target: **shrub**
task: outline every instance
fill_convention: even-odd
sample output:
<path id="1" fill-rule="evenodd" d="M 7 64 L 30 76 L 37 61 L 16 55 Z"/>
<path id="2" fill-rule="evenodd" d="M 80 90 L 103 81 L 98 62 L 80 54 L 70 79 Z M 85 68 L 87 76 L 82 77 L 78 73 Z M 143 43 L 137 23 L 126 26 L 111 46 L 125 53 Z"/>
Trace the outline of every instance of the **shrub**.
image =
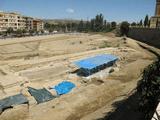
<path id="1" fill-rule="evenodd" d="M 13 28 L 9 27 L 6 32 L 8 34 L 10 34 L 14 32 Z"/>
<path id="2" fill-rule="evenodd" d="M 126 22 L 122 22 L 120 27 L 120 31 L 122 36 L 126 35 L 127 37 L 129 30 L 129 26 L 130 24 L 129 23 L 125 21 Z"/>
<path id="3" fill-rule="evenodd" d="M 150 65 L 144 70 L 142 79 L 138 84 L 137 90 L 140 94 L 141 95 L 140 100 L 140 106 L 141 110 L 143 110 L 144 111 L 146 115 L 146 119 L 151 117 L 152 113 L 152 111 L 154 111 L 156 104 L 157 106 L 158 99 L 160 95 L 160 60 L 157 61 Z"/>

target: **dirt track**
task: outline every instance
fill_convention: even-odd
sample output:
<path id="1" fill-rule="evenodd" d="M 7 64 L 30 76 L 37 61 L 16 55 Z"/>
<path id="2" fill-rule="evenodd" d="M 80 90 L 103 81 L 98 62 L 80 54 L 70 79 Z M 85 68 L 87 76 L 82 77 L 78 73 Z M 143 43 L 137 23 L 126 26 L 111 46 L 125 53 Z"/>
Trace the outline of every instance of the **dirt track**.
<path id="1" fill-rule="evenodd" d="M 29 98 L 30 104 L 29 108 L 26 106 L 20 106 L 16 108 L 7 110 L 0 115 L 0 119 L 5 120 L 48 120 L 52 119 L 57 120 L 77 120 L 82 118 L 82 120 L 92 119 L 94 115 L 90 114 L 106 105 L 111 105 L 112 101 L 116 100 L 118 96 L 122 95 L 127 94 L 134 89 L 139 79 L 144 68 L 152 62 L 156 57 L 154 54 L 144 49 L 138 44 L 133 40 L 128 38 L 126 44 L 122 39 L 112 36 L 104 35 L 74 34 L 72 35 L 59 35 L 49 36 L 41 38 L 22 38 L 18 40 L 13 40 L 0 41 L 0 54 L 1 58 L 0 65 L 1 65 L 0 70 L 1 75 L 0 80 L 0 94 L 0 98 L 2 98 L 21 92 Z M 74 68 L 73 61 L 98 54 L 105 53 L 117 55 L 119 57 L 119 61 L 115 70 L 109 77 L 101 79 L 105 82 L 104 83 L 96 84 L 93 81 L 85 84 L 81 82 L 81 78 L 77 77 L 73 77 L 72 75 L 68 74 L 68 71 L 73 71 Z M 43 104 L 37 105 L 35 101 L 28 93 L 26 89 L 27 86 L 31 86 L 36 88 L 40 88 L 47 87 L 51 85 L 55 85 L 61 81 L 66 79 L 71 81 L 75 83 L 77 87 L 74 91 L 67 95 L 62 96 L 51 101 Z M 140 44 L 150 48 L 158 52 L 160 51 L 156 49 L 141 43 Z M 104 116 L 97 112 L 97 118 L 102 116 Z M 19 112 L 21 116 L 17 115 Z"/>

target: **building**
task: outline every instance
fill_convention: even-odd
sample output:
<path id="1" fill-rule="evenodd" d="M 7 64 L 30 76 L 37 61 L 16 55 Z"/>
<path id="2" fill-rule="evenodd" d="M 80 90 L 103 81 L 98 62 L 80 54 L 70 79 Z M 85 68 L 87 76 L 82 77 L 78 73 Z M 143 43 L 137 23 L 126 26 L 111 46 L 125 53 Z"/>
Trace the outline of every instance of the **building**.
<path id="1" fill-rule="evenodd" d="M 24 29 L 28 31 L 34 29 L 38 31 L 42 30 L 43 28 L 43 21 L 39 19 L 35 19 L 31 17 L 24 16 L 18 13 L 8 12 L 0 12 L 0 32 L 5 31 L 7 31 L 8 28 L 13 28 L 14 32 L 15 31 L 19 29 L 23 29 L 22 30 Z"/>
<path id="2" fill-rule="evenodd" d="M 8 27 L 9 29 L 9 27 L 13 28 L 13 30 L 21 29 L 25 29 L 25 23 L 26 25 L 25 20 L 20 14 L 16 13 L 8 13 L 0 12 L 0 31 L 6 31 Z"/>
<path id="3" fill-rule="evenodd" d="M 43 30 L 44 29 L 43 25 L 44 27 L 43 21 L 38 19 L 34 19 L 36 20 L 33 20 L 33 29 L 37 31 Z"/>
<path id="4" fill-rule="evenodd" d="M 33 28 L 33 20 L 35 20 L 31 17 L 25 17 L 27 16 L 24 17 L 26 22 L 26 27 L 25 25 L 26 29 L 27 30 L 32 30 Z"/>
<path id="5" fill-rule="evenodd" d="M 156 5 L 155 16 L 151 17 L 150 22 L 150 27 L 153 28 L 160 28 L 160 0 L 156 0 Z"/>

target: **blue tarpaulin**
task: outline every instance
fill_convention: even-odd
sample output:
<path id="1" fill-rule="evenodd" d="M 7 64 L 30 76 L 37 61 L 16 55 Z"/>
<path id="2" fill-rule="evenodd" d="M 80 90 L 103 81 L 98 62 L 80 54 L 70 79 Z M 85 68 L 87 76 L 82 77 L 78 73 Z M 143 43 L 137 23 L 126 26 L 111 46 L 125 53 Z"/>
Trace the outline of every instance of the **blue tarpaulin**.
<path id="1" fill-rule="evenodd" d="M 107 54 L 103 54 L 99 55 L 85 59 L 74 62 L 74 64 L 80 68 L 86 69 L 90 70 L 104 64 L 108 64 L 108 63 L 117 61 L 118 59 L 118 57 L 113 55 Z"/>
<path id="2" fill-rule="evenodd" d="M 57 95 L 61 95 L 69 93 L 72 89 L 76 87 L 75 84 L 67 81 L 64 81 L 60 83 L 51 89 L 55 89 L 57 93 Z"/>

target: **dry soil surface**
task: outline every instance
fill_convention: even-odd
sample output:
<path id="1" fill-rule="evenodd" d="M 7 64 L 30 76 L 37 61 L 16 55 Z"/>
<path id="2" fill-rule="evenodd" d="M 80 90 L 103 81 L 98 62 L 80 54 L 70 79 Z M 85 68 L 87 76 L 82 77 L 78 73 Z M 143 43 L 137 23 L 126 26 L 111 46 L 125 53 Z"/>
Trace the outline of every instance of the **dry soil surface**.
<path id="1" fill-rule="evenodd" d="M 0 120 L 52 120 L 50 119 L 59 120 L 93 120 L 103 116 L 104 109 L 102 108 L 106 105 L 105 110 L 107 112 L 112 111 L 113 107 L 110 105 L 118 99 L 124 99 L 124 96 L 128 96 L 132 90 L 136 87 L 137 83 L 141 76 L 143 69 L 154 61 L 157 57 L 151 52 L 141 46 L 160 53 L 158 49 L 149 46 L 131 39 L 124 40 L 120 37 L 116 37 L 112 34 L 101 35 L 99 34 L 58 34 L 58 35 L 35 37 L 31 37 L 11 39 L 0 41 L 0 97 L 1 99 L 15 94 L 22 93 L 29 99 L 29 105 L 20 105 L 4 111 L 0 116 Z M 94 79 L 88 80 L 88 82 L 84 82 L 84 78 L 79 77 L 70 73 L 78 69 L 72 62 L 88 57 L 93 56 L 98 54 L 112 54 L 118 56 L 119 60 L 113 68 L 115 70 L 108 76 L 100 77 L 98 76 Z M 49 86 L 53 86 L 64 80 L 68 80 L 76 84 L 76 88 L 72 90 L 72 92 L 66 95 L 64 95 L 45 103 L 37 105 L 35 100 L 27 91 L 28 86 L 36 88 L 48 88 Z M 56 91 L 49 90 L 54 96 Z"/>

